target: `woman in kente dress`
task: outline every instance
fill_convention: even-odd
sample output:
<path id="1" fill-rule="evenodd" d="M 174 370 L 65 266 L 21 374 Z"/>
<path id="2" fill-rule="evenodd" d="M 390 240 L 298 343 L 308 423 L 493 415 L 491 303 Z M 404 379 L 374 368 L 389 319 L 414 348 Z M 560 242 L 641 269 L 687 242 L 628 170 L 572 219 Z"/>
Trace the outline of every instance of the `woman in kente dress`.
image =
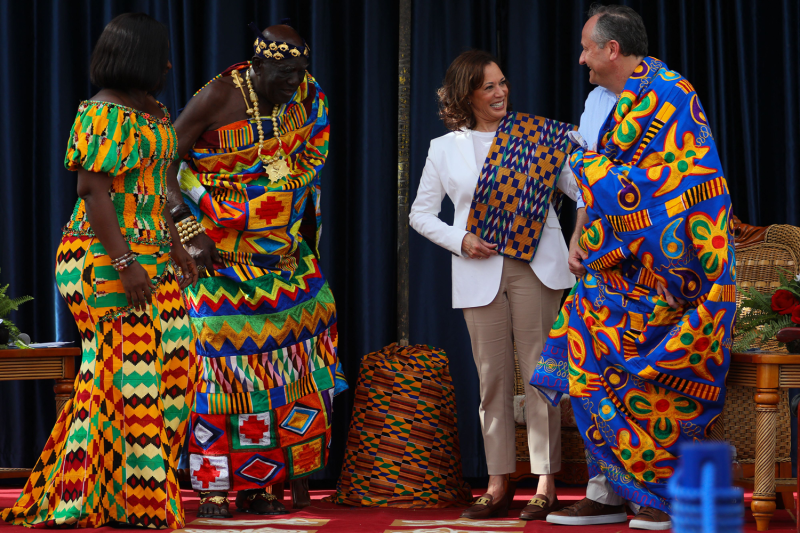
<path id="1" fill-rule="evenodd" d="M 163 85 L 170 67 L 167 29 L 145 14 L 123 14 L 112 20 L 103 31 L 91 59 L 91 82 L 103 90 L 80 105 L 69 139 L 64 166 L 77 173 L 78 200 L 57 252 L 56 281 L 78 325 L 82 346 L 82 361 L 73 398 L 66 403 L 19 500 L 0 516 L 9 523 L 28 526 L 97 527 L 114 523 L 155 528 L 182 528 L 184 520 L 176 469 L 192 401 L 194 365 L 193 337 L 181 290 L 197 278 L 193 260 L 183 248 L 166 206 L 166 170 L 177 154 L 177 140 L 166 108 L 153 97 Z M 170 264 L 172 258 L 184 274 L 178 277 Z"/>

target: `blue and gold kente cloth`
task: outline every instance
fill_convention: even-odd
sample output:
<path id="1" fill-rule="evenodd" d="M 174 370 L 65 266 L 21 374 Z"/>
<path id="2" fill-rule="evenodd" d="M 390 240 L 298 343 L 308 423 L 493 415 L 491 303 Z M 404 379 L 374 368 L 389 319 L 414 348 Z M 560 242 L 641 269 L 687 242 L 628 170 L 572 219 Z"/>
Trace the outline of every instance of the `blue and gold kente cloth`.
<path id="1" fill-rule="evenodd" d="M 617 105 L 600 130 L 599 152 L 576 150 L 569 162 L 579 180 L 589 220 L 579 242 L 588 253 L 587 272 L 571 292 L 552 330 L 531 384 L 570 395 L 577 422 L 590 456 L 590 476 L 602 472 L 620 496 L 639 504 L 670 512 L 666 481 L 674 474 L 681 445 L 707 438 L 723 407 L 730 356 L 731 328 L 735 311 L 735 267 L 733 237 L 729 223 L 731 204 L 719 157 L 703 109 L 691 84 L 656 58 L 647 57 L 628 80 Z M 670 293 L 688 302 L 673 310 L 656 291 L 662 283 Z"/>
<path id="2" fill-rule="evenodd" d="M 490 243 L 497 244 L 498 254 L 528 262 L 532 261 L 536 252 L 551 201 L 560 215 L 562 194 L 556 190 L 557 181 L 566 158 L 573 148 L 566 135 L 576 126 L 525 113 L 509 112 L 500 123 L 492 145 L 483 166 L 474 194 L 466 229 Z"/>
<path id="3" fill-rule="evenodd" d="M 201 491 L 223 491 L 259 488 L 308 475 L 325 467 L 329 452 L 333 397 L 347 387 L 338 359 L 337 312 L 332 292 L 320 268 L 316 251 L 320 225 L 320 173 L 327 158 L 329 131 L 326 96 L 308 72 L 290 102 L 280 107 L 277 132 L 268 117 L 238 121 L 205 133 L 195 142 L 179 172 L 183 194 L 223 259 L 214 274 L 185 289 L 189 312 L 196 335 L 200 371 L 191 417 L 190 470 L 193 487 Z M 264 130 L 263 154 L 271 157 L 283 149 L 289 172 L 276 181 L 271 179 L 258 155 L 259 127 Z M 231 66 L 219 78 L 236 74 L 244 80 L 248 63 Z"/>

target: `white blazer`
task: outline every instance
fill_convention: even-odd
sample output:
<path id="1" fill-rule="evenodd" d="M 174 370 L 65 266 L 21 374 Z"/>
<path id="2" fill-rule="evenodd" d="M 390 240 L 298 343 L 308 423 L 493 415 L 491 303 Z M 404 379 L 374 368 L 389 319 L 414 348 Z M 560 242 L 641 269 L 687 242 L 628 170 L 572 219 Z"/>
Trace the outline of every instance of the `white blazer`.
<path id="1" fill-rule="evenodd" d="M 429 152 L 415 199 L 409 214 L 410 224 L 421 235 L 452 252 L 452 308 L 467 308 L 487 305 L 495 298 L 499 289 L 503 264 L 503 256 L 498 255 L 485 259 L 471 259 L 461 255 L 461 243 L 467 232 L 465 229 L 473 196 L 480 172 L 477 166 L 471 130 L 452 132 L 431 141 Z M 555 290 L 571 288 L 576 280 L 568 268 L 568 250 L 561 231 L 558 219 L 551 204 L 531 268 L 544 285 Z M 579 189 L 574 177 L 571 173 L 563 171 L 556 186 L 574 200 L 579 196 Z M 454 221 L 452 227 L 439 218 L 442 200 L 446 194 L 455 206 Z"/>

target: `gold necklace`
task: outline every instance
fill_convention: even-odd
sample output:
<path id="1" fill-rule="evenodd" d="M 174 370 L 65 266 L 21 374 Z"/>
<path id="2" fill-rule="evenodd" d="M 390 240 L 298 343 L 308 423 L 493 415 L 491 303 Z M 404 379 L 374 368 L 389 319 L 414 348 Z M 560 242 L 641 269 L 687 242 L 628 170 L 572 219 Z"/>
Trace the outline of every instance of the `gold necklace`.
<path id="1" fill-rule="evenodd" d="M 264 141 L 264 134 L 262 126 L 262 117 L 260 116 L 258 104 L 258 96 L 252 86 L 249 67 L 246 74 L 246 80 L 249 92 L 250 99 L 253 104 L 252 116 L 257 120 L 257 129 L 259 137 L 258 150 L 257 155 L 264 165 L 264 168 L 270 182 L 276 183 L 290 174 L 290 169 L 284 158 L 284 155 L 278 120 L 278 114 L 279 106 L 274 104 L 271 117 L 273 128 L 273 134 L 278 143 L 278 149 L 272 157 L 261 154 Z"/>

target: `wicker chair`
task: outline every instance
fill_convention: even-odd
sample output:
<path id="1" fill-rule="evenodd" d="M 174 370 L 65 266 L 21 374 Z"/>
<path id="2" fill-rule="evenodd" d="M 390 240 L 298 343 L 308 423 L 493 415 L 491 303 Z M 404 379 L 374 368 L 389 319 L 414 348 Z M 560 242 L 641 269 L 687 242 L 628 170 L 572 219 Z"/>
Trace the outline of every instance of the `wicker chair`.
<path id="1" fill-rule="evenodd" d="M 779 283 L 778 268 L 785 269 L 796 275 L 800 272 L 800 228 L 786 225 L 774 225 L 766 227 L 754 227 L 742 223 L 733 216 L 736 251 L 736 264 L 737 286 L 741 289 L 752 287 L 761 292 L 771 292 Z M 721 427 L 715 428 L 715 436 L 722 437 L 736 447 L 738 461 L 742 464 L 744 476 L 741 485 L 752 489 L 755 472 L 756 440 L 756 414 L 754 378 L 732 370 L 727 379 L 726 403 L 723 412 Z M 776 489 L 785 508 L 794 509 L 793 493 L 795 485 L 791 470 L 791 435 L 788 393 L 786 389 L 781 389 L 777 412 L 775 469 Z M 775 339 L 759 345 L 759 350 L 775 353 L 787 353 L 786 347 L 780 347 Z M 737 304 L 741 303 L 742 295 L 737 293 Z"/>
<path id="2" fill-rule="evenodd" d="M 737 284 L 739 288 L 754 287 L 758 290 L 766 292 L 778 285 L 777 267 L 781 267 L 800 274 L 800 228 L 784 225 L 775 225 L 767 227 L 756 227 L 743 224 L 733 216 L 736 252 Z M 737 460 L 742 464 L 745 479 L 754 477 L 756 415 L 753 386 L 745 386 L 735 378 L 727 381 L 727 398 L 721 421 L 715 428 L 715 437 L 726 440 L 737 447 Z M 562 399 L 562 471 L 556 477 L 566 483 L 582 484 L 588 481 L 584 445 L 574 421 L 568 399 Z M 788 395 L 784 389 L 781 394 L 777 417 L 777 445 L 775 465 L 778 488 L 788 487 L 782 494 L 785 508 L 793 508 L 793 498 L 788 478 L 791 478 L 791 460 L 790 456 L 791 440 Z M 511 477 L 516 480 L 530 475 L 527 435 L 525 426 L 518 425 L 516 430 L 517 472 Z M 786 352 L 774 340 L 762 345 L 763 351 Z M 516 394 L 523 394 L 523 387 L 517 365 L 516 382 Z M 737 295 L 737 305 L 741 300 L 741 295 Z"/>

